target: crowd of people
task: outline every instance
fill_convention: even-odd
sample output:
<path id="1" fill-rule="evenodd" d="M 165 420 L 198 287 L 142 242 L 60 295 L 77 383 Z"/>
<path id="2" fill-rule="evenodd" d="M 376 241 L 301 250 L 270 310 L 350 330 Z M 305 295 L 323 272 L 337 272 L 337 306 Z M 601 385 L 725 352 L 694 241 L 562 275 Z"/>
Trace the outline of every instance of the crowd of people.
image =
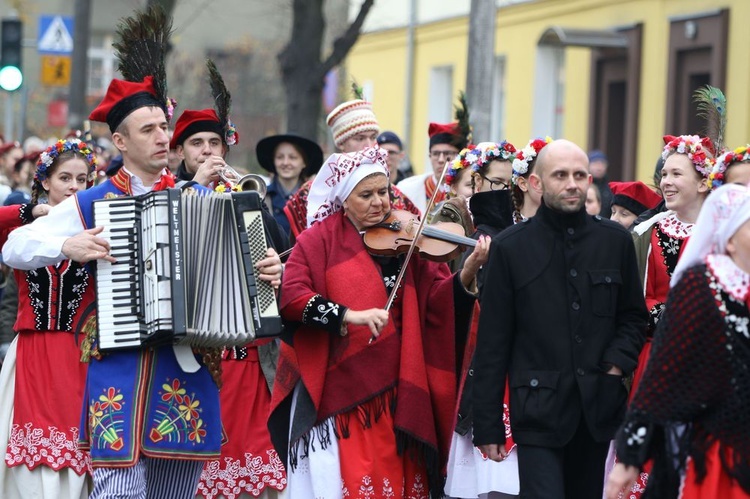
<path id="1" fill-rule="evenodd" d="M 12 334 L 3 340 L 4 360 L 0 374 L 0 444 L 6 447 L 0 470 L 0 496 L 11 498 L 355 498 L 750 498 L 750 445 L 745 418 L 750 412 L 750 146 L 727 150 L 714 138 L 693 135 L 665 136 L 653 189 L 642 182 L 608 182 L 603 151 L 588 152 L 566 139 L 532 138 L 520 148 L 505 140 L 472 143 L 468 113 L 457 113 L 457 122 L 428 124 L 430 170 L 417 176 L 404 174 L 405 145 L 395 132 L 382 131 L 370 102 L 359 98 L 341 103 L 326 118 L 337 152 L 326 157 L 314 139 L 289 133 L 267 136 L 256 144 L 257 161 L 269 176 L 262 216 L 268 251 L 255 265 L 259 277 L 275 289 L 284 326 L 281 336 L 213 350 L 161 344 L 100 350 L 96 317 L 113 312 L 99 310 L 95 288 L 110 285 L 96 270 L 98 261 L 115 262 L 118 256 L 94 219 L 94 201 L 175 188 L 200 194 L 237 191 L 236 172 L 227 166 L 227 157 L 240 135 L 230 118 L 231 96 L 212 62 L 207 67 L 215 108 L 182 111 L 174 122 L 159 57 L 132 72 L 127 52 L 118 54 L 125 65 L 89 118 L 108 125 L 117 158 L 107 162 L 105 180 L 95 144 L 76 134 L 25 151 L 18 143 L 0 144 L 0 242 L 6 270 L 1 304 L 13 318 Z M 454 251 L 439 254 L 427 249 L 423 238 L 453 244 Z M 372 243 L 376 228 L 396 241 L 390 250 Z M 136 24 L 159 12 L 148 10 L 133 19 Z"/>

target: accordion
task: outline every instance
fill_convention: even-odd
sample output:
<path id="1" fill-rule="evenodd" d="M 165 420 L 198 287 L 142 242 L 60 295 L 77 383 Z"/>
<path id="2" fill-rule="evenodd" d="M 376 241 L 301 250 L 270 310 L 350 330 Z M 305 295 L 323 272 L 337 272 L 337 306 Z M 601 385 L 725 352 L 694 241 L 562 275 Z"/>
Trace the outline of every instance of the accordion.
<path id="1" fill-rule="evenodd" d="M 258 337 L 279 335 L 282 327 L 274 290 L 270 284 L 259 279 L 254 264 L 265 257 L 268 245 L 262 218 L 262 201 L 257 192 L 222 193 L 169 189 L 137 196 L 96 200 L 93 205 L 95 225 L 105 227 L 100 237 L 108 240 L 116 263 L 100 260 L 96 263 L 97 329 L 100 350 L 144 347 L 170 343 L 204 347 L 226 347 L 242 345 Z"/>

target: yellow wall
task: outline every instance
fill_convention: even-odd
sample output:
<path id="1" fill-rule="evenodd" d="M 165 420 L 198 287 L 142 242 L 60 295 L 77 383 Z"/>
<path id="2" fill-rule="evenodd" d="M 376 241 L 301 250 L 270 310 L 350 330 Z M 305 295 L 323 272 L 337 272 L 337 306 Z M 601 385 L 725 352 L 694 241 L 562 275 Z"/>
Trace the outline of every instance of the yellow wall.
<path id="1" fill-rule="evenodd" d="M 750 67 L 746 62 L 750 45 L 750 33 L 744 21 L 750 17 L 750 3 L 746 0 L 539 0 L 497 10 L 496 54 L 505 56 L 506 131 L 508 140 L 520 147 L 530 138 L 534 98 L 534 75 L 538 40 L 544 31 L 552 25 L 597 29 L 620 27 L 643 23 L 641 80 L 638 133 L 637 177 L 646 181 L 651 179 L 654 164 L 661 148 L 665 124 L 670 17 L 700 13 L 723 8 L 730 9 L 730 21 L 726 93 L 728 100 L 727 144 L 733 146 L 750 142 L 750 116 L 746 111 L 750 106 Z M 421 170 L 426 163 L 429 81 L 430 69 L 435 66 L 453 65 L 455 94 L 465 86 L 468 33 L 468 17 L 461 17 L 419 26 L 416 31 L 414 94 L 411 131 L 403 133 L 406 75 L 406 28 L 363 34 L 347 60 L 347 70 L 359 81 L 371 81 L 374 88 L 374 108 L 382 127 L 396 131 L 405 141 L 415 168 Z M 567 48 L 565 55 L 565 85 L 563 135 L 586 148 L 588 134 L 591 52 L 586 48 Z"/>

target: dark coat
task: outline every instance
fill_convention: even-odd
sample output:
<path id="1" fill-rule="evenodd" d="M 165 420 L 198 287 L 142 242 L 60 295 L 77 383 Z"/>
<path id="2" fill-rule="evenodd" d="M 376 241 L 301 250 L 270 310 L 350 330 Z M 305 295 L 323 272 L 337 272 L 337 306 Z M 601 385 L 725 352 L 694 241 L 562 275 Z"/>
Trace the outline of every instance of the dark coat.
<path id="1" fill-rule="evenodd" d="M 583 416 L 594 439 L 602 443 L 611 439 L 623 418 L 628 395 L 621 377 L 604 374 L 612 365 L 620 367 L 626 376 L 635 369 L 644 338 L 647 316 L 632 240 L 628 232 L 615 222 L 586 215 L 584 210 L 571 214 L 564 214 L 550 209 L 543 204 L 535 217 L 504 231 L 493 240 L 490 258 L 486 267 L 474 371 L 474 441 L 476 445 L 505 442 L 504 429 L 501 417 L 506 375 L 509 381 L 511 425 L 514 439 L 518 444 L 561 447 L 571 440 Z"/>

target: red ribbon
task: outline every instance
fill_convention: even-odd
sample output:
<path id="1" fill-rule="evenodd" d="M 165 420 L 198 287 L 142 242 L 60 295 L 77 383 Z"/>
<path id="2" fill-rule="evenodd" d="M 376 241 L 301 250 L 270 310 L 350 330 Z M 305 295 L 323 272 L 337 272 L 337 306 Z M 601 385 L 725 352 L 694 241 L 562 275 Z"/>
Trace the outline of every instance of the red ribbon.
<path id="1" fill-rule="evenodd" d="M 164 190 L 168 188 L 175 188 L 175 179 L 174 175 L 170 173 L 165 173 L 167 174 L 162 175 L 160 179 L 154 186 L 152 190 L 155 191 L 159 191 Z"/>

